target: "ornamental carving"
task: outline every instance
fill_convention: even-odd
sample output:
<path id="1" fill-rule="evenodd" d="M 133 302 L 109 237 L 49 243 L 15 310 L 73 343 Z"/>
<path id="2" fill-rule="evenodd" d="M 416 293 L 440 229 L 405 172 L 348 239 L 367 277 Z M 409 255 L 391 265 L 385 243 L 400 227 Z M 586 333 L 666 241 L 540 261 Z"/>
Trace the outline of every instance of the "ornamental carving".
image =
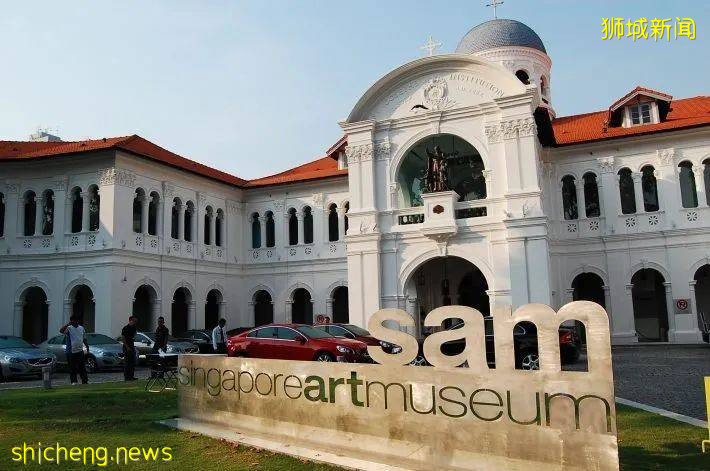
<path id="1" fill-rule="evenodd" d="M 135 185 L 136 175 L 126 170 L 114 168 L 108 168 L 99 171 L 98 180 L 100 185 L 117 185 L 129 187 L 134 187 Z"/>
<path id="2" fill-rule="evenodd" d="M 661 149 L 657 151 L 659 159 L 662 165 L 672 165 L 674 162 L 675 152 L 675 148 L 668 148 L 666 149 Z"/>
<path id="3" fill-rule="evenodd" d="M 275 211 L 277 212 L 281 212 L 284 210 L 285 206 L 285 200 L 275 200 L 273 203 Z"/>
<path id="4" fill-rule="evenodd" d="M 12 182 L 8 181 L 5 186 L 7 194 L 15 194 L 19 193 L 20 185 L 16 182 Z"/>
<path id="5" fill-rule="evenodd" d="M 614 159 L 613 155 L 608 157 L 602 157 L 596 159 L 599 167 L 602 173 L 608 173 L 613 172 L 614 168 Z"/>
<path id="6" fill-rule="evenodd" d="M 494 124 L 489 124 L 485 126 L 485 132 L 488 138 L 489 143 L 500 143 L 502 138 L 507 139 L 514 139 L 518 137 L 522 137 L 537 136 L 537 128 L 533 117 L 528 118 L 514 119 Z"/>
<path id="7" fill-rule="evenodd" d="M 232 201 L 227 201 L 226 204 L 228 213 L 234 215 L 239 215 L 243 206 L 243 203 Z"/>
<path id="8" fill-rule="evenodd" d="M 172 198 L 175 194 L 175 186 L 172 184 L 168 182 L 163 182 L 163 192 L 165 197 L 168 198 Z"/>
<path id="9" fill-rule="evenodd" d="M 324 196 L 323 193 L 316 193 L 312 195 L 312 200 L 314 207 L 323 207 Z"/>
<path id="10" fill-rule="evenodd" d="M 348 164 L 354 164 L 363 161 L 371 160 L 373 152 L 373 147 L 371 143 L 366 144 L 351 146 L 347 146 L 345 150 L 346 155 Z"/>
<path id="11" fill-rule="evenodd" d="M 485 125 L 485 133 L 488 139 L 488 142 L 492 144 L 501 142 L 502 137 L 502 133 L 501 128 L 499 124 L 495 124 L 491 125 Z"/>
<path id="12" fill-rule="evenodd" d="M 424 102 L 428 106 L 429 110 L 444 110 L 455 106 L 456 102 L 448 96 L 448 88 L 446 80 L 440 77 L 435 77 L 437 78 L 430 79 L 424 86 L 422 90 Z M 423 108 L 416 108 L 415 112 L 420 110 Z"/>
<path id="13" fill-rule="evenodd" d="M 391 144 L 388 142 L 381 142 L 375 144 L 374 148 L 375 160 L 384 160 L 389 159 L 391 150 Z"/>
<path id="14" fill-rule="evenodd" d="M 62 178 L 54 181 L 52 186 L 55 191 L 66 191 L 68 187 L 68 178 Z"/>

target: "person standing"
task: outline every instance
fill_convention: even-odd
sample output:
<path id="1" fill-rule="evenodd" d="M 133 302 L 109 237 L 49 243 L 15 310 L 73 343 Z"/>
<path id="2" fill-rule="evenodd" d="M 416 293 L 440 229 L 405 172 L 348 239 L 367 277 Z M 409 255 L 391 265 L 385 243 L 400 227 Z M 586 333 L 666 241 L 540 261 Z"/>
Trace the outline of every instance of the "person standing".
<path id="1" fill-rule="evenodd" d="M 165 325 L 165 321 L 163 316 L 158 317 L 158 325 L 155 331 L 155 341 L 152 350 L 152 354 L 158 353 L 161 351 L 166 354 L 167 350 L 167 345 L 169 337 L 169 330 Z"/>
<path id="2" fill-rule="evenodd" d="M 129 318 L 128 324 L 123 327 L 121 334 L 121 340 L 123 345 L 124 361 L 124 380 L 129 381 L 138 380 L 134 375 L 135 371 L 136 356 L 137 357 L 134 343 L 136 332 L 137 317 L 131 315 Z"/>
<path id="3" fill-rule="evenodd" d="M 79 375 L 83 384 L 88 384 L 88 377 L 85 362 L 86 359 L 84 349 L 86 346 L 86 353 L 89 354 L 89 346 L 86 337 L 84 328 L 79 322 L 79 318 L 75 315 L 71 315 L 69 323 L 60 328 L 60 333 L 67 335 L 67 356 L 70 369 L 70 381 L 72 385 L 77 385 L 77 374 Z"/>
<path id="4" fill-rule="evenodd" d="M 227 354 L 226 343 L 226 335 L 224 329 L 225 324 L 226 326 L 226 321 L 223 317 L 219 321 L 217 326 L 213 329 L 212 334 L 212 345 L 215 353 L 223 354 Z"/>

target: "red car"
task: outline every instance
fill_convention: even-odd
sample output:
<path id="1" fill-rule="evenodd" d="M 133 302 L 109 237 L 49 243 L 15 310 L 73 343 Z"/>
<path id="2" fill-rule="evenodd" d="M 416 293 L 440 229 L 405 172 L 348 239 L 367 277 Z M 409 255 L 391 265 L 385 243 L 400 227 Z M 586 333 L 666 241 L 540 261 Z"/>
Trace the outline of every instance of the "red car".
<path id="1" fill-rule="evenodd" d="M 372 336 L 370 332 L 365 329 L 352 324 L 336 323 L 330 323 L 326 324 L 318 324 L 313 326 L 325 331 L 336 337 L 342 337 L 360 341 L 370 346 L 381 346 L 386 353 L 398 353 L 401 351 L 401 347 L 390 343 L 379 340 Z"/>
<path id="2" fill-rule="evenodd" d="M 256 358 L 283 359 L 309 361 L 369 362 L 370 358 L 367 352 L 367 344 L 356 340 L 336 337 L 324 331 L 307 325 L 295 324 L 271 324 L 258 327 L 228 339 L 227 346 L 228 356 L 236 356 Z"/>

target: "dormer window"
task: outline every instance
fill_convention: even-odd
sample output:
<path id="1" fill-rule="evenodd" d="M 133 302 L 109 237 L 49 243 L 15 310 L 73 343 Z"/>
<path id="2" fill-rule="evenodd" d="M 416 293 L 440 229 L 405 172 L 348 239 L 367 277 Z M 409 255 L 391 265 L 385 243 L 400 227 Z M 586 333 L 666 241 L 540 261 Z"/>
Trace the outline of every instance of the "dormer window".
<path id="1" fill-rule="evenodd" d="M 630 117 L 632 125 L 646 124 L 651 123 L 652 119 L 651 114 L 651 103 L 646 103 L 629 107 Z"/>

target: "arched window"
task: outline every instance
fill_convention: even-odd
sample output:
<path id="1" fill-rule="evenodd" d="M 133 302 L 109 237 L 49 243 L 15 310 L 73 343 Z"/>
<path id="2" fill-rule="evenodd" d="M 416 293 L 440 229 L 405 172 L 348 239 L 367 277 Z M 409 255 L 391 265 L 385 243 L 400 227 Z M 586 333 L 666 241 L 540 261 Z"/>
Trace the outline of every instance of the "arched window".
<path id="1" fill-rule="evenodd" d="M 631 214 L 636 212 L 636 208 L 634 184 L 631 170 L 628 168 L 623 168 L 618 171 L 619 183 L 619 189 L 622 214 Z"/>
<path id="2" fill-rule="evenodd" d="M 298 240 L 298 220 L 296 214 L 296 208 L 290 208 L 288 212 L 289 244 L 290 245 L 297 245 L 299 241 Z"/>
<path id="3" fill-rule="evenodd" d="M 187 201 L 184 216 L 184 240 L 189 242 L 193 242 L 193 225 L 194 205 L 192 201 Z"/>
<path id="4" fill-rule="evenodd" d="M 251 215 L 252 240 L 252 248 L 256 249 L 261 247 L 261 227 L 259 217 L 259 213 L 256 212 Z"/>
<path id="5" fill-rule="evenodd" d="M 139 188 L 135 191 L 132 210 L 132 220 L 133 232 L 138 233 L 142 233 L 144 228 L 143 229 L 142 224 L 143 202 L 145 198 L 145 193 L 143 189 Z"/>
<path id="6" fill-rule="evenodd" d="M 526 85 L 530 84 L 529 75 L 526 71 L 521 69 L 515 72 L 516 77 L 524 84 Z"/>
<path id="7" fill-rule="evenodd" d="M 706 159 L 703 163 L 703 171 L 704 189 L 707 203 L 710 205 L 710 159 Z"/>
<path id="8" fill-rule="evenodd" d="M 303 227 L 304 235 L 304 243 L 307 244 L 313 243 L 313 219 L 311 207 L 307 206 L 303 210 L 303 221 L 304 229 Z"/>
<path id="9" fill-rule="evenodd" d="M 23 214 L 24 218 L 23 231 L 23 235 L 30 236 L 35 234 L 36 216 L 37 207 L 36 196 L 33 191 L 27 191 L 24 196 L 23 203 L 24 203 Z"/>
<path id="10" fill-rule="evenodd" d="M 223 235 L 222 233 L 224 225 L 224 214 L 222 209 L 218 209 L 216 214 L 215 225 L 215 245 L 222 248 L 223 240 Z"/>
<path id="11" fill-rule="evenodd" d="M 337 209 L 337 205 L 334 203 L 329 206 L 328 221 L 329 237 L 329 241 L 339 241 L 339 225 Z"/>
<path id="12" fill-rule="evenodd" d="M 656 179 L 655 174 L 655 170 L 653 166 L 647 165 L 642 168 L 642 186 L 644 205 L 644 210 L 647 212 L 659 211 L 659 205 Z"/>
<path id="13" fill-rule="evenodd" d="M 98 231 L 100 222 L 100 199 L 98 187 L 95 185 L 91 185 L 89 188 L 89 231 Z"/>
<path id="14" fill-rule="evenodd" d="M 43 193 L 42 200 L 43 204 L 42 206 L 41 223 L 41 227 L 40 227 L 42 235 L 53 235 L 54 219 L 54 194 L 52 190 L 47 190 Z"/>
<path id="15" fill-rule="evenodd" d="M 180 236 L 179 232 L 180 216 L 180 212 L 182 208 L 182 204 L 180 199 L 176 197 L 173 201 L 173 205 L 171 211 L 171 237 L 174 239 L 178 239 Z"/>
<path id="16" fill-rule="evenodd" d="M 157 235 L 158 231 L 159 205 L 160 198 L 157 192 L 153 192 L 150 194 L 150 198 L 148 210 L 148 234 L 153 235 Z"/>
<path id="17" fill-rule="evenodd" d="M 0 192 L 0 237 L 4 237 L 4 233 L 5 213 L 5 203 L 4 194 Z"/>
<path id="18" fill-rule="evenodd" d="M 255 293 L 252 300 L 254 307 L 254 325 L 259 326 L 273 323 L 273 304 L 271 296 L 266 290 L 260 290 Z"/>
<path id="19" fill-rule="evenodd" d="M 683 161 L 678 165 L 679 169 L 679 180 L 682 202 L 682 206 L 685 208 L 693 208 L 698 206 L 698 202 L 696 186 L 692 163 L 688 161 Z"/>
<path id="20" fill-rule="evenodd" d="M 212 220 L 214 216 L 212 207 L 207 205 L 204 220 L 204 244 L 209 246 L 212 242 Z"/>
<path id="21" fill-rule="evenodd" d="M 562 197 L 564 217 L 565 220 L 573 220 L 578 219 L 578 208 L 576 192 L 575 179 L 572 175 L 568 175 L 562 178 Z"/>
<path id="22" fill-rule="evenodd" d="M 344 230 L 344 234 L 348 235 L 347 234 L 348 228 L 348 215 L 347 215 L 349 211 L 349 201 L 344 204 Z"/>
<path id="23" fill-rule="evenodd" d="M 266 247 L 275 247 L 275 226 L 273 214 L 270 210 L 266 214 L 266 220 L 265 224 L 266 234 Z"/>
<path id="24" fill-rule="evenodd" d="M 82 221 L 83 203 L 83 199 L 81 195 L 81 188 L 76 187 L 71 190 L 71 210 L 70 229 L 72 233 L 77 233 L 82 231 Z"/>
<path id="25" fill-rule="evenodd" d="M 600 216 L 600 210 L 598 186 L 596 175 L 593 173 L 589 172 L 583 175 L 584 186 L 585 208 L 585 214 L 587 218 L 598 217 Z"/>

